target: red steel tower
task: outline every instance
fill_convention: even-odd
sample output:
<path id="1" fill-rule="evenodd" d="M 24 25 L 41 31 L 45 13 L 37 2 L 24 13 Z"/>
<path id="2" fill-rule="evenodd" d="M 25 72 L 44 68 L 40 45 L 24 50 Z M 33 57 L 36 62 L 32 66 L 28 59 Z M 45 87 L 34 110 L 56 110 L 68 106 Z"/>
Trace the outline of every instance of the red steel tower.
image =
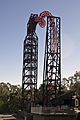
<path id="1" fill-rule="evenodd" d="M 51 13 L 47 11 L 43 11 L 45 12 L 40 13 L 39 17 L 37 14 L 31 14 L 29 21 L 27 25 L 27 35 L 25 38 L 24 42 L 23 59 L 23 65 L 22 82 L 22 90 L 23 106 L 24 110 L 30 113 L 31 107 L 32 106 L 36 103 L 36 94 L 37 84 L 38 66 L 38 38 L 35 31 L 38 22 L 41 27 L 45 27 L 46 25 L 46 35 L 45 50 L 44 61 L 43 78 L 43 106 L 46 106 L 59 105 L 60 102 L 58 100 L 60 99 L 61 89 L 61 48 L 60 31 L 60 17 L 56 17 L 51 14 Z M 47 25 L 44 18 L 47 17 Z"/>
<path id="2" fill-rule="evenodd" d="M 46 36 L 45 51 L 44 62 L 43 79 L 43 106 L 50 106 L 55 105 L 55 106 L 60 104 L 60 103 L 59 99 L 60 101 L 61 87 L 61 48 L 60 31 L 60 17 L 56 17 L 52 15 L 49 11 L 42 11 L 44 12 L 40 13 L 39 17 L 36 18 L 36 20 L 39 24 L 41 27 L 45 27 L 47 25 L 46 32 Z M 44 18 L 47 17 L 47 24 L 46 23 Z"/>
<path id="3" fill-rule="evenodd" d="M 61 87 L 61 48 L 60 33 L 60 17 L 48 16 L 47 17 L 47 22 L 46 37 L 45 50 L 44 63 L 43 78 L 43 106 L 55 106 L 60 104 L 60 103 L 59 99 L 60 101 Z"/>
<path id="4" fill-rule="evenodd" d="M 28 112 L 29 114 L 31 110 L 31 108 L 30 110 L 31 106 L 33 106 L 35 103 L 35 94 L 37 87 L 37 83 L 38 67 L 38 38 L 35 31 L 36 29 L 37 21 L 36 23 L 35 18 L 39 15 L 35 14 L 31 14 L 31 15 L 28 22 L 27 27 L 27 36 L 25 38 L 24 43 L 23 58 L 23 65 L 22 80 L 22 98 L 23 110 Z"/>

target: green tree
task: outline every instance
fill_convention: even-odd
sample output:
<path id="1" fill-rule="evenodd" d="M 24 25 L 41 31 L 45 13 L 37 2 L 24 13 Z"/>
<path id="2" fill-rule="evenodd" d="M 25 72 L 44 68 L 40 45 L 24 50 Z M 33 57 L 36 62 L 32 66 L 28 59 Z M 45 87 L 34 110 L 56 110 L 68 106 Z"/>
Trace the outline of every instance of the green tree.
<path id="1" fill-rule="evenodd" d="M 63 80 L 62 80 L 64 84 L 63 84 L 66 91 L 69 90 L 76 92 L 76 94 L 80 96 L 80 70 L 79 72 L 77 71 L 76 71 L 73 76 L 71 76 L 67 78 L 63 78 Z"/>
<path id="2" fill-rule="evenodd" d="M 22 90 L 20 85 L 10 85 L 12 84 L 8 83 L 7 84 L 2 82 L 1 84 L 0 82 L 0 113 L 4 113 L 8 112 L 9 114 L 9 112 L 14 113 L 18 111 L 21 107 L 21 100 L 22 94 L 21 96 Z"/>

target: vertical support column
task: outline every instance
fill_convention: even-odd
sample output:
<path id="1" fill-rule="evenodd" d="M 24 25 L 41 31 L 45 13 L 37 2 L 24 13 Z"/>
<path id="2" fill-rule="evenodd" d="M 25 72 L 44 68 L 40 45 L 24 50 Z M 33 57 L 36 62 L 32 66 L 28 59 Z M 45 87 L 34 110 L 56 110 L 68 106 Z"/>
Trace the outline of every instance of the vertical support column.
<path id="1" fill-rule="evenodd" d="M 47 17 L 47 27 L 46 36 L 45 51 L 44 63 L 43 78 L 43 87 L 44 85 L 43 90 L 43 105 L 50 106 L 52 106 L 52 104 L 56 105 L 58 101 L 57 97 L 61 96 L 60 95 L 61 87 L 61 50 L 60 35 L 60 19 L 59 17 L 49 16 L 51 17 Z M 50 102 L 53 101 L 54 101 L 54 103 Z"/>
<path id="2" fill-rule="evenodd" d="M 38 15 L 32 14 L 31 14 L 27 27 L 27 36 L 25 38 L 24 43 L 23 58 L 23 66 L 22 81 L 22 97 L 23 101 L 22 99 L 23 103 L 22 102 L 23 106 L 23 110 L 27 112 L 28 113 L 32 112 L 31 111 L 31 106 L 35 106 L 34 105 L 36 102 L 36 97 L 35 93 L 37 89 L 37 83 L 38 67 L 38 38 L 35 32 L 36 27 L 37 23 L 35 21 L 34 23 L 34 18 Z"/>

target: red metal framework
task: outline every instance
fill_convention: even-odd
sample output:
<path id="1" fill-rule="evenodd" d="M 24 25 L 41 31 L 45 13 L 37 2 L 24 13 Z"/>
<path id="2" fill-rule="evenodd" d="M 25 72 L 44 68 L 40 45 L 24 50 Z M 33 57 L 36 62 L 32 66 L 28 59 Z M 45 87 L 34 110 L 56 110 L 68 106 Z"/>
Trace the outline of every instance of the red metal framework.
<path id="1" fill-rule="evenodd" d="M 44 62 L 43 79 L 43 105 L 50 106 L 51 106 L 54 104 L 52 101 L 58 101 L 57 100 L 57 95 L 58 97 L 60 96 L 61 88 L 61 51 L 60 34 L 60 18 L 58 17 L 54 17 L 50 12 L 46 11 L 40 13 L 39 17 L 37 14 L 31 14 L 29 21 L 27 25 L 27 35 L 25 38 L 24 42 L 23 59 L 23 65 L 22 82 L 22 90 L 23 106 L 25 111 L 27 111 L 27 113 L 30 113 L 31 107 L 32 106 L 35 104 L 36 100 L 36 94 L 37 84 L 38 66 L 38 38 L 35 31 L 37 23 L 39 23 L 39 24 L 42 28 L 46 26 L 45 17 L 47 18 L 47 23 L 46 36 L 45 51 Z M 55 104 L 56 105 L 57 103 L 55 102 Z"/>
<path id="2" fill-rule="evenodd" d="M 44 107 L 45 105 L 47 106 L 58 105 L 59 103 L 58 99 L 56 98 L 60 96 L 61 88 L 61 50 L 60 35 L 60 19 L 59 17 L 49 16 L 47 18 L 47 23 L 46 38 L 45 49 L 44 64 L 43 79 L 43 103 Z"/>
<path id="3" fill-rule="evenodd" d="M 35 93 L 37 89 L 37 83 L 38 67 L 38 38 L 35 31 L 36 29 L 37 21 L 36 23 L 35 18 L 39 15 L 35 14 L 31 14 L 29 21 L 27 25 L 27 36 L 25 38 L 24 43 L 23 58 L 23 66 L 22 81 L 22 90 L 23 108 L 24 111 L 27 111 L 27 113 L 30 113 L 31 109 L 31 105 L 32 107 L 35 103 Z"/>
<path id="4" fill-rule="evenodd" d="M 45 17 L 49 16 L 53 16 L 52 15 L 49 11 L 43 11 L 42 14 L 41 12 L 39 16 L 35 18 L 35 21 L 39 23 L 40 27 L 42 27 L 42 28 L 46 26 L 46 24 Z"/>
<path id="5" fill-rule="evenodd" d="M 46 22 L 44 18 L 47 17 L 47 24 L 46 37 L 45 50 L 44 63 L 43 78 L 43 87 L 44 85 L 43 90 L 43 106 L 52 106 L 52 104 L 57 105 L 61 102 L 58 101 L 58 98 L 60 98 L 61 88 L 61 50 L 60 35 L 60 17 L 55 17 L 48 11 L 44 11 L 36 18 L 35 19 L 39 24 L 42 28 L 46 26 Z M 56 102 L 51 102 L 54 101 Z"/>

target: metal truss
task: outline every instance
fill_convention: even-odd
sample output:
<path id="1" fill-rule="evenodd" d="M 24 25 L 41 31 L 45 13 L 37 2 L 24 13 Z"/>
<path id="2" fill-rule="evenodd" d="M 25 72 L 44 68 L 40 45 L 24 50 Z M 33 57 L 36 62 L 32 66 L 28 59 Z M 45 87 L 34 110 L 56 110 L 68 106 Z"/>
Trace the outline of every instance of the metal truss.
<path id="1" fill-rule="evenodd" d="M 56 103 L 57 99 L 58 98 L 59 98 L 61 91 L 61 48 L 60 33 L 60 18 L 58 17 L 50 16 L 48 17 L 47 18 L 47 24 L 46 37 L 45 50 L 44 63 L 43 78 L 43 106 L 52 106 L 52 103 L 54 106 L 54 102 L 53 104 L 52 101 L 55 101 L 55 106 L 57 104 L 58 106 L 58 103 Z"/>
<path id="2" fill-rule="evenodd" d="M 37 14 L 31 14 L 29 21 L 27 25 L 27 36 L 25 38 L 24 43 L 23 58 L 23 66 L 22 81 L 22 100 L 23 98 L 22 102 L 23 101 L 22 105 L 23 103 L 23 108 L 26 112 L 27 110 L 27 113 L 30 113 L 31 109 L 31 105 L 32 107 L 35 103 L 36 96 L 35 94 L 37 87 L 37 82 L 38 66 L 38 38 L 35 32 L 36 28 L 37 22 L 34 21 L 35 17 L 37 17 Z"/>

